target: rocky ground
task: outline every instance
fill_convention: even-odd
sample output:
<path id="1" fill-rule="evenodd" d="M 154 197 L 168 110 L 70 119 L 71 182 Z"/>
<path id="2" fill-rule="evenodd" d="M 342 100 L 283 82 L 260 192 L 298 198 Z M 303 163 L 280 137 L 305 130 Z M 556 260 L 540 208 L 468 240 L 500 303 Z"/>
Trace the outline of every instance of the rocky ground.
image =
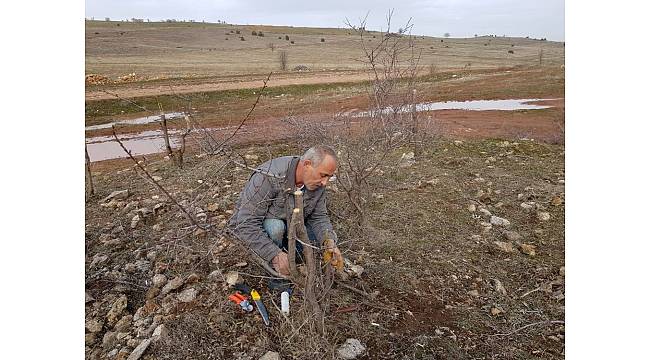
<path id="1" fill-rule="evenodd" d="M 564 147 L 527 140 L 461 140 L 441 139 L 426 145 L 416 162 L 408 160 L 409 148 L 396 152 L 372 181 L 374 192 L 369 204 L 368 227 L 360 237 L 349 232 L 344 220 L 332 215 L 352 277 L 349 283 L 373 295 L 368 298 L 340 287 L 333 288 L 326 323 L 326 336 L 315 336 L 299 315 L 303 297 L 298 291 L 292 298 L 292 315 L 285 319 L 279 312 L 279 295 L 267 289 L 263 270 L 252 261 L 240 245 L 219 231 L 205 232 L 188 222 L 178 207 L 127 162 L 96 172 L 93 179 L 98 193 L 86 200 L 86 358 L 95 359 L 238 359 L 313 358 L 422 359 L 495 358 L 519 359 L 564 357 Z M 224 167 L 223 159 L 198 155 L 188 159 L 182 171 L 166 160 L 147 164 L 148 171 L 201 223 L 223 229 L 249 171 L 231 164 Z M 234 272 L 260 291 L 271 316 L 271 326 L 266 329 L 257 313 L 245 314 L 229 301 L 228 279 Z M 252 166 L 270 157 L 300 152 L 290 144 L 240 149 Z M 329 190 L 329 207 L 334 215 L 346 200 L 334 183 Z"/>

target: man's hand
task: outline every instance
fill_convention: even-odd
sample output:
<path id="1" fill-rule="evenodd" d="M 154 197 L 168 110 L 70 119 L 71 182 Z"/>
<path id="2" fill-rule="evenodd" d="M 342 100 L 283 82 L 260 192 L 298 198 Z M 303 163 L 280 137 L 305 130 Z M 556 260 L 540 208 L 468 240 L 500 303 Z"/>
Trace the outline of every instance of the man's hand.
<path id="1" fill-rule="evenodd" d="M 289 270 L 289 266 L 288 255 L 284 251 L 280 251 L 272 260 L 272 264 L 276 272 L 277 272 L 282 275 L 287 276 L 290 274 Z"/>

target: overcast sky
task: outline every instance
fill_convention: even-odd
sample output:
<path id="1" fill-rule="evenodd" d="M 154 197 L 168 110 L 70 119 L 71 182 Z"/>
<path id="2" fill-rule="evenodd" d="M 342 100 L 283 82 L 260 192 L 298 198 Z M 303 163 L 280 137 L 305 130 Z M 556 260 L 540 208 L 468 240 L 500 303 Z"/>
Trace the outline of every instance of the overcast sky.
<path id="1" fill-rule="evenodd" d="M 373 30 L 385 29 L 385 18 L 389 9 L 394 8 L 393 29 L 402 28 L 411 17 L 413 25 L 412 33 L 422 35 L 441 36 L 448 31 L 452 37 L 472 37 L 476 34 L 488 34 L 540 38 L 544 37 L 550 40 L 565 41 L 565 21 L 564 0 L 442 0 L 414 1 L 358 0 L 298 1 L 276 0 L 272 1 L 220 0 L 86 0 L 85 17 L 100 20 L 106 17 L 116 20 L 139 18 L 154 20 L 171 19 L 214 22 L 221 20 L 235 24 L 285 25 L 315 27 L 345 27 L 346 17 L 355 23 L 369 12 L 367 28 Z"/>

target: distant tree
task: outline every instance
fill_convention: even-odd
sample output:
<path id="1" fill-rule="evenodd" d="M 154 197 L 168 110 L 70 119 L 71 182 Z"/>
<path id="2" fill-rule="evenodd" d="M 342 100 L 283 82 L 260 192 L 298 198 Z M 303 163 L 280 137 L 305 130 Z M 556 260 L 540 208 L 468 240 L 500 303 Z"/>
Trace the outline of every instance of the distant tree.
<path id="1" fill-rule="evenodd" d="M 287 35 L 285 35 L 285 40 L 288 41 L 289 41 L 289 36 Z"/>
<path id="2" fill-rule="evenodd" d="M 474 33 L 474 37 L 477 37 L 479 35 L 475 34 Z"/>
<path id="3" fill-rule="evenodd" d="M 280 68 L 282 71 L 286 71 L 287 69 L 288 58 L 287 51 L 283 50 L 279 52 L 279 62 Z"/>
<path id="4" fill-rule="evenodd" d="M 444 32 L 444 37 L 446 38 L 450 37 L 450 33 L 446 32 L 445 34 Z"/>
<path id="5" fill-rule="evenodd" d="M 106 22 L 110 21 L 110 18 L 109 17 L 105 17 L 105 21 L 108 21 Z"/>

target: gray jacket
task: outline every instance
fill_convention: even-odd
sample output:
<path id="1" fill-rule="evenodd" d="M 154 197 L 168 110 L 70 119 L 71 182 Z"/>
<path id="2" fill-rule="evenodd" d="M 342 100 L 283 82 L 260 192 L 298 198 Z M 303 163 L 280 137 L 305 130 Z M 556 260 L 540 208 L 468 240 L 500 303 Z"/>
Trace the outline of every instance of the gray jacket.
<path id="1" fill-rule="evenodd" d="M 281 250 L 270 238 L 263 227 L 263 222 L 266 218 L 288 220 L 295 205 L 293 193 L 296 189 L 295 178 L 296 168 L 300 157 L 286 156 L 273 159 L 259 166 L 249 179 L 241 193 L 229 225 L 234 234 L 263 259 L 270 262 Z M 320 187 L 312 192 L 305 187 L 303 191 L 304 214 L 305 224 L 311 227 L 319 243 L 313 245 L 319 246 L 323 240 L 323 235 L 326 230 L 330 231 L 335 242 L 337 239 L 327 214 L 326 205 L 325 187 Z"/>

